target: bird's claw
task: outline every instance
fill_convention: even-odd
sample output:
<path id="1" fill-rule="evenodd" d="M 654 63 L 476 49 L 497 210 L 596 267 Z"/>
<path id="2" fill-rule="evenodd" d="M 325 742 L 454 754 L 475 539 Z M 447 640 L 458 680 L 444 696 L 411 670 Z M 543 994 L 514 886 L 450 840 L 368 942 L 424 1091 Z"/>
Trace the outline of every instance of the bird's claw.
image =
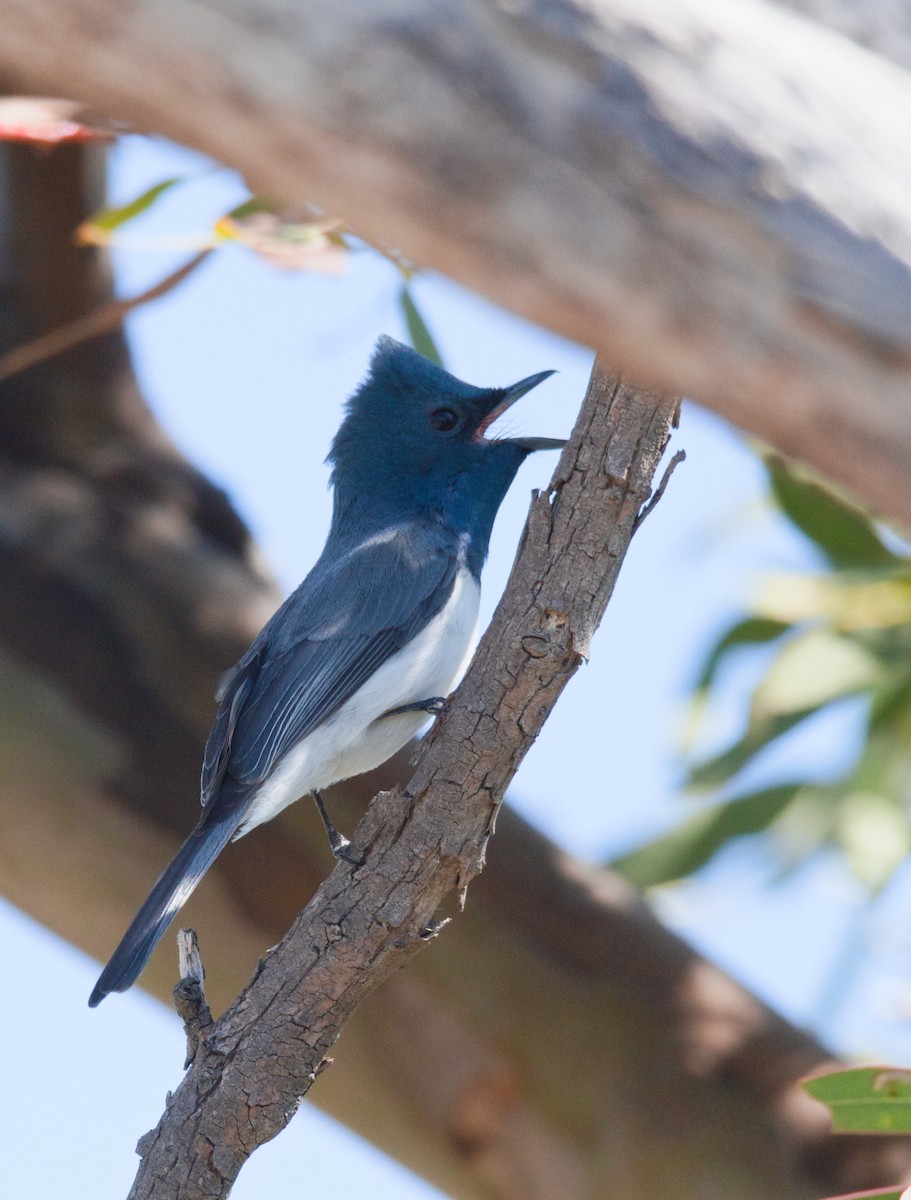
<path id="1" fill-rule="evenodd" d="M 330 836 L 329 840 L 330 848 L 335 858 L 356 867 L 362 865 L 363 859 L 350 850 L 351 843 L 349 839 L 335 830 L 335 837 Z"/>

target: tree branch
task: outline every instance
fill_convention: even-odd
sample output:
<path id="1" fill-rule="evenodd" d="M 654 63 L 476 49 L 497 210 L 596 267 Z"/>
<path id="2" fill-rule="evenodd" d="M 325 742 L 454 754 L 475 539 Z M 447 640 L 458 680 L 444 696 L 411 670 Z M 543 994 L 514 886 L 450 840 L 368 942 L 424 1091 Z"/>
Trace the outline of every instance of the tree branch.
<path id="1" fill-rule="evenodd" d="M 655 509 L 662 498 L 672 475 L 677 466 L 686 460 L 686 452 L 680 448 L 672 457 L 668 463 L 657 487 L 642 508 L 638 515 L 634 524 L 634 533 L 638 530 L 648 515 Z"/>
<path id="2" fill-rule="evenodd" d="M 161 297 L 183 282 L 212 252 L 207 248 L 198 253 L 154 285 L 132 297 L 112 301 L 88 314 L 39 336 L 0 355 L 0 383 L 13 376 L 87 341 L 118 329 L 132 310 Z"/>
<path id="3" fill-rule="evenodd" d="M 287 1124 L 354 1009 L 388 974 L 422 947 L 446 896 L 456 888 L 462 893 L 482 867 L 497 808 L 509 782 L 570 676 L 588 654 L 592 634 L 605 609 L 636 520 L 669 435 L 674 403 L 640 395 L 595 368 L 580 418 L 548 492 L 534 497 L 522 545 L 505 595 L 451 708 L 444 713 L 408 787 L 379 795 L 358 828 L 353 844 L 365 861 L 359 868 L 339 864 L 278 947 L 263 960 L 251 984 L 203 1041 L 192 1066 L 153 1134 L 142 1141 L 143 1159 L 131 1197 L 188 1200 L 225 1195 L 248 1155 Z"/>
<path id="4" fill-rule="evenodd" d="M 906 5 L 896 3 L 892 0 L 798 0 L 774 0 L 777 4 L 807 16 L 815 22 L 828 27 L 906 68 L 911 68 L 911 12 Z"/>
<path id="5" fill-rule="evenodd" d="M 212 1024 L 212 1017 L 204 992 L 204 972 L 195 930 L 183 928 L 177 934 L 179 969 L 180 977 L 173 994 L 176 1011 L 183 1022 L 187 1038 L 187 1049 L 184 1068 L 189 1067 L 195 1058 L 201 1037 L 205 1035 Z"/>
<path id="6" fill-rule="evenodd" d="M 0 72 L 22 89 L 63 91 L 134 124 L 188 143 L 239 169 L 260 193 L 320 205 L 377 244 L 396 245 L 413 262 L 436 268 L 513 310 L 597 350 L 637 379 L 690 396 L 852 489 L 871 506 L 911 524 L 911 208 L 909 204 L 911 81 L 906 73 L 809 21 L 760 0 L 655 0 L 646 6 L 631 0 L 531 0 L 527 3 L 309 0 L 305 18 L 278 0 L 214 7 L 203 0 L 149 0 L 126 7 L 114 0 L 70 0 L 63 10 L 45 0 L 1 0 Z"/>

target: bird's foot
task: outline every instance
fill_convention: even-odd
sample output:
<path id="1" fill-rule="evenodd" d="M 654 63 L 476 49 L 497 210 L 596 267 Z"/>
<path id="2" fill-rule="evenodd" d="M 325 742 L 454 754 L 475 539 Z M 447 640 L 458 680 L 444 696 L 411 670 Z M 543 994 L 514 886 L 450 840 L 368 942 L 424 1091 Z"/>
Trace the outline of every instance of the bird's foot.
<path id="1" fill-rule="evenodd" d="M 364 860 L 349 849 L 351 844 L 350 839 L 341 834 L 336 829 L 334 837 L 330 835 L 329 840 L 330 848 L 335 858 L 348 863 L 353 866 L 361 866 Z"/>
<path id="2" fill-rule="evenodd" d="M 439 715 L 445 706 L 446 698 L 438 696 L 409 703 L 389 710 L 382 715 L 386 717 L 414 712 L 424 712 L 430 715 Z"/>
<path id="3" fill-rule="evenodd" d="M 355 866 L 360 866 L 363 861 L 350 850 L 351 841 L 337 830 L 328 814 L 320 791 L 314 790 L 313 795 L 319 813 L 325 828 L 330 848 L 335 858 Z"/>

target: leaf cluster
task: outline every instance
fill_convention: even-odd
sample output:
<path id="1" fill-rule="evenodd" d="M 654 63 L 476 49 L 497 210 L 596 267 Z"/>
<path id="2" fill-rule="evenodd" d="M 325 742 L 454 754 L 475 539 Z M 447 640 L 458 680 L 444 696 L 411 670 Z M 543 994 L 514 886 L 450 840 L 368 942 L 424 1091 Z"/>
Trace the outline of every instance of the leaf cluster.
<path id="1" fill-rule="evenodd" d="M 411 282 L 416 272 L 413 265 L 389 249 L 366 243 L 340 221 L 312 212 L 291 214 L 266 198 L 253 196 L 216 218 L 208 229 L 181 235 L 181 245 L 200 250 L 237 246 L 252 252 L 272 266 L 285 270 L 337 275 L 343 271 L 349 254 L 359 245 L 374 250 L 393 264 L 401 275 L 402 282 L 398 297 L 399 308 L 413 346 L 426 357 L 442 366 L 440 354 L 414 298 Z M 160 181 L 126 203 L 101 209 L 85 220 L 75 232 L 77 243 L 84 245 L 107 246 L 150 245 L 150 239 L 138 237 L 127 229 L 130 224 L 148 212 L 165 196 L 176 188 L 192 184 L 192 177 L 172 177 Z M 151 239 L 152 244 L 170 244 L 174 238 Z"/>
<path id="2" fill-rule="evenodd" d="M 695 715 L 703 714 L 720 693 L 719 678 L 727 663 L 748 648 L 762 663 L 742 732 L 716 753 L 689 766 L 685 788 L 705 800 L 699 810 L 670 833 L 627 854 L 613 865 L 639 886 L 648 887 L 680 878 L 699 869 L 732 840 L 769 831 L 784 868 L 791 869 L 825 846 L 838 848 L 857 878 L 874 893 L 884 885 L 911 848 L 908 796 L 911 791 L 911 557 L 899 538 L 829 488 L 771 455 L 765 460 L 771 494 L 783 517 L 816 549 L 820 566 L 816 572 L 767 579 L 749 613 L 721 633 L 707 652 L 692 698 Z M 851 698 L 861 707 L 864 726 L 861 749 L 850 766 L 825 783 L 806 775 L 755 790 L 742 785 L 747 770 L 762 762 L 782 737 Z"/>

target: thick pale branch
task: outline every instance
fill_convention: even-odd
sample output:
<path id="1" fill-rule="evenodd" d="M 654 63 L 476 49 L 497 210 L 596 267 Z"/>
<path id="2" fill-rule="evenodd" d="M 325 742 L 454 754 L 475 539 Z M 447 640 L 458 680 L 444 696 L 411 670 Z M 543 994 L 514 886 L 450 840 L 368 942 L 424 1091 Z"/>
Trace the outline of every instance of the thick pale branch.
<path id="1" fill-rule="evenodd" d="M 318 203 L 378 243 L 397 246 L 413 261 L 439 269 L 510 308 L 601 351 L 636 379 L 689 394 L 779 447 L 827 472 L 881 511 L 911 523 L 911 145 L 911 77 L 812 22 L 759 0 L 598 0 L 534 0 L 518 5 L 485 0 L 310 0 L 303 8 L 272 0 L 213 5 L 201 0 L 72 0 L 62 8 L 45 0 L 0 0 L 0 70 L 15 87 L 66 92 L 116 116 L 198 147 L 239 168 L 262 193 Z"/>
<path id="2" fill-rule="evenodd" d="M 480 871 L 498 805 L 513 774 L 571 675 L 588 652 L 591 635 L 604 611 L 638 515 L 669 435 L 674 403 L 642 396 L 604 375 L 596 366 L 580 419 L 549 492 L 534 498 L 524 540 L 508 587 L 470 671 L 425 751 L 409 787 L 379 796 L 357 831 L 354 846 L 365 858 L 359 869 L 340 864 L 320 889 L 280 946 L 263 960 L 253 982 L 202 1043 L 190 1072 L 170 1101 L 159 1127 L 141 1143 L 142 1162 L 132 1198 L 224 1196 L 248 1155 L 286 1125 L 357 1005 L 393 970 L 424 945 L 445 897 Z"/>
<path id="3" fill-rule="evenodd" d="M 777 4 L 802 14 L 843 34 L 859 44 L 907 68 L 911 66 L 911 12 L 907 5 L 890 0 L 774 0 Z"/>

